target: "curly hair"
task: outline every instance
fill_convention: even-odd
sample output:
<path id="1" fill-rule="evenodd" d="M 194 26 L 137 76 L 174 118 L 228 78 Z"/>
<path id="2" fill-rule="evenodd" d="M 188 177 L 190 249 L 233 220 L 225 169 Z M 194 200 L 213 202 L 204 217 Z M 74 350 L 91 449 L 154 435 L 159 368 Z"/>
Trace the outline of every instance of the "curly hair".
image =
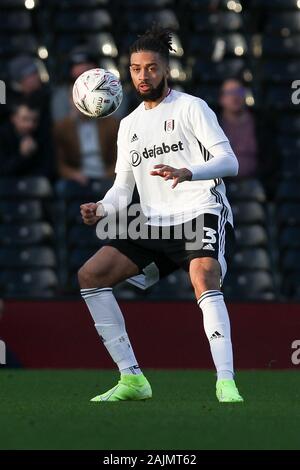
<path id="1" fill-rule="evenodd" d="M 129 51 L 130 55 L 133 53 L 141 51 L 149 51 L 158 52 L 167 62 L 169 59 L 169 52 L 174 50 L 172 47 L 172 34 L 170 30 L 163 28 L 159 25 L 153 24 L 151 28 L 144 33 L 143 35 L 139 36 L 137 40 L 131 45 Z"/>

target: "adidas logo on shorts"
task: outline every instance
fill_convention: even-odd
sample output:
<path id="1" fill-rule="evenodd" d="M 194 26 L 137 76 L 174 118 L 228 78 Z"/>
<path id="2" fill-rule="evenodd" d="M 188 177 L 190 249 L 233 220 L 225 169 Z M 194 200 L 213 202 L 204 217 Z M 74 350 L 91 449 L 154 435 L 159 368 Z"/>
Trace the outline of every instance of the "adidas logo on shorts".
<path id="1" fill-rule="evenodd" d="M 202 250 L 203 249 L 204 250 L 208 250 L 215 251 L 214 246 L 213 248 L 212 244 L 210 244 L 203 246 Z"/>

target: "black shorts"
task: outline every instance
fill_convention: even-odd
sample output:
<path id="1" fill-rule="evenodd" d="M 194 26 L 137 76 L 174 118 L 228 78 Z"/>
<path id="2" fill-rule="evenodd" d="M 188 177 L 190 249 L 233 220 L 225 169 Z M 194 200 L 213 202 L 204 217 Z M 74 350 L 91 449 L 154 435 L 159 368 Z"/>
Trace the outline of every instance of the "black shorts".
<path id="1" fill-rule="evenodd" d="M 219 261 L 221 268 L 221 278 L 224 279 L 227 267 L 226 258 L 232 252 L 234 243 L 234 231 L 232 225 L 217 215 L 205 213 L 190 221 L 183 224 L 166 227 L 155 227 L 147 226 L 147 237 L 135 239 L 130 238 L 122 239 L 118 238 L 109 240 L 107 245 L 112 246 L 125 255 L 137 265 L 141 274 L 145 267 L 154 262 L 159 270 L 159 277 L 161 278 L 180 268 L 189 271 L 189 265 L 191 260 L 195 258 L 207 257 L 211 257 Z"/>

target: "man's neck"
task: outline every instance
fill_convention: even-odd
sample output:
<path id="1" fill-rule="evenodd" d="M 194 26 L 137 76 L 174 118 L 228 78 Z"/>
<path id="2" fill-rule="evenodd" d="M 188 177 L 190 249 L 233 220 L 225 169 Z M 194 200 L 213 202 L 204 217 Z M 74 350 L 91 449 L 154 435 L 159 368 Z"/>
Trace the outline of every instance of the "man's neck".
<path id="1" fill-rule="evenodd" d="M 152 109 L 159 105 L 166 97 L 170 92 L 170 90 L 168 86 L 166 86 L 161 97 L 157 100 L 153 101 L 144 101 L 144 106 L 146 111 L 147 110 Z"/>

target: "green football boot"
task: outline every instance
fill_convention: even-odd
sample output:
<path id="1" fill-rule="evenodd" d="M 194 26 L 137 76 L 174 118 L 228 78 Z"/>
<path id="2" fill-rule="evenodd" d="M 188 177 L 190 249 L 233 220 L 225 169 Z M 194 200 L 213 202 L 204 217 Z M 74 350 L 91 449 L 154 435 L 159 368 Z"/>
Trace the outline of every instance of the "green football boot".
<path id="1" fill-rule="evenodd" d="M 150 384 L 146 378 L 143 374 L 139 375 L 122 375 L 117 385 L 111 389 L 104 393 L 95 397 L 90 400 L 91 402 L 114 401 L 134 401 L 150 399 L 152 396 L 152 390 Z"/>
<path id="2" fill-rule="evenodd" d="M 216 395 L 219 401 L 219 402 L 226 403 L 242 402 L 244 401 L 240 394 L 235 384 L 234 380 L 226 379 L 222 380 L 218 380 L 216 384 Z"/>

